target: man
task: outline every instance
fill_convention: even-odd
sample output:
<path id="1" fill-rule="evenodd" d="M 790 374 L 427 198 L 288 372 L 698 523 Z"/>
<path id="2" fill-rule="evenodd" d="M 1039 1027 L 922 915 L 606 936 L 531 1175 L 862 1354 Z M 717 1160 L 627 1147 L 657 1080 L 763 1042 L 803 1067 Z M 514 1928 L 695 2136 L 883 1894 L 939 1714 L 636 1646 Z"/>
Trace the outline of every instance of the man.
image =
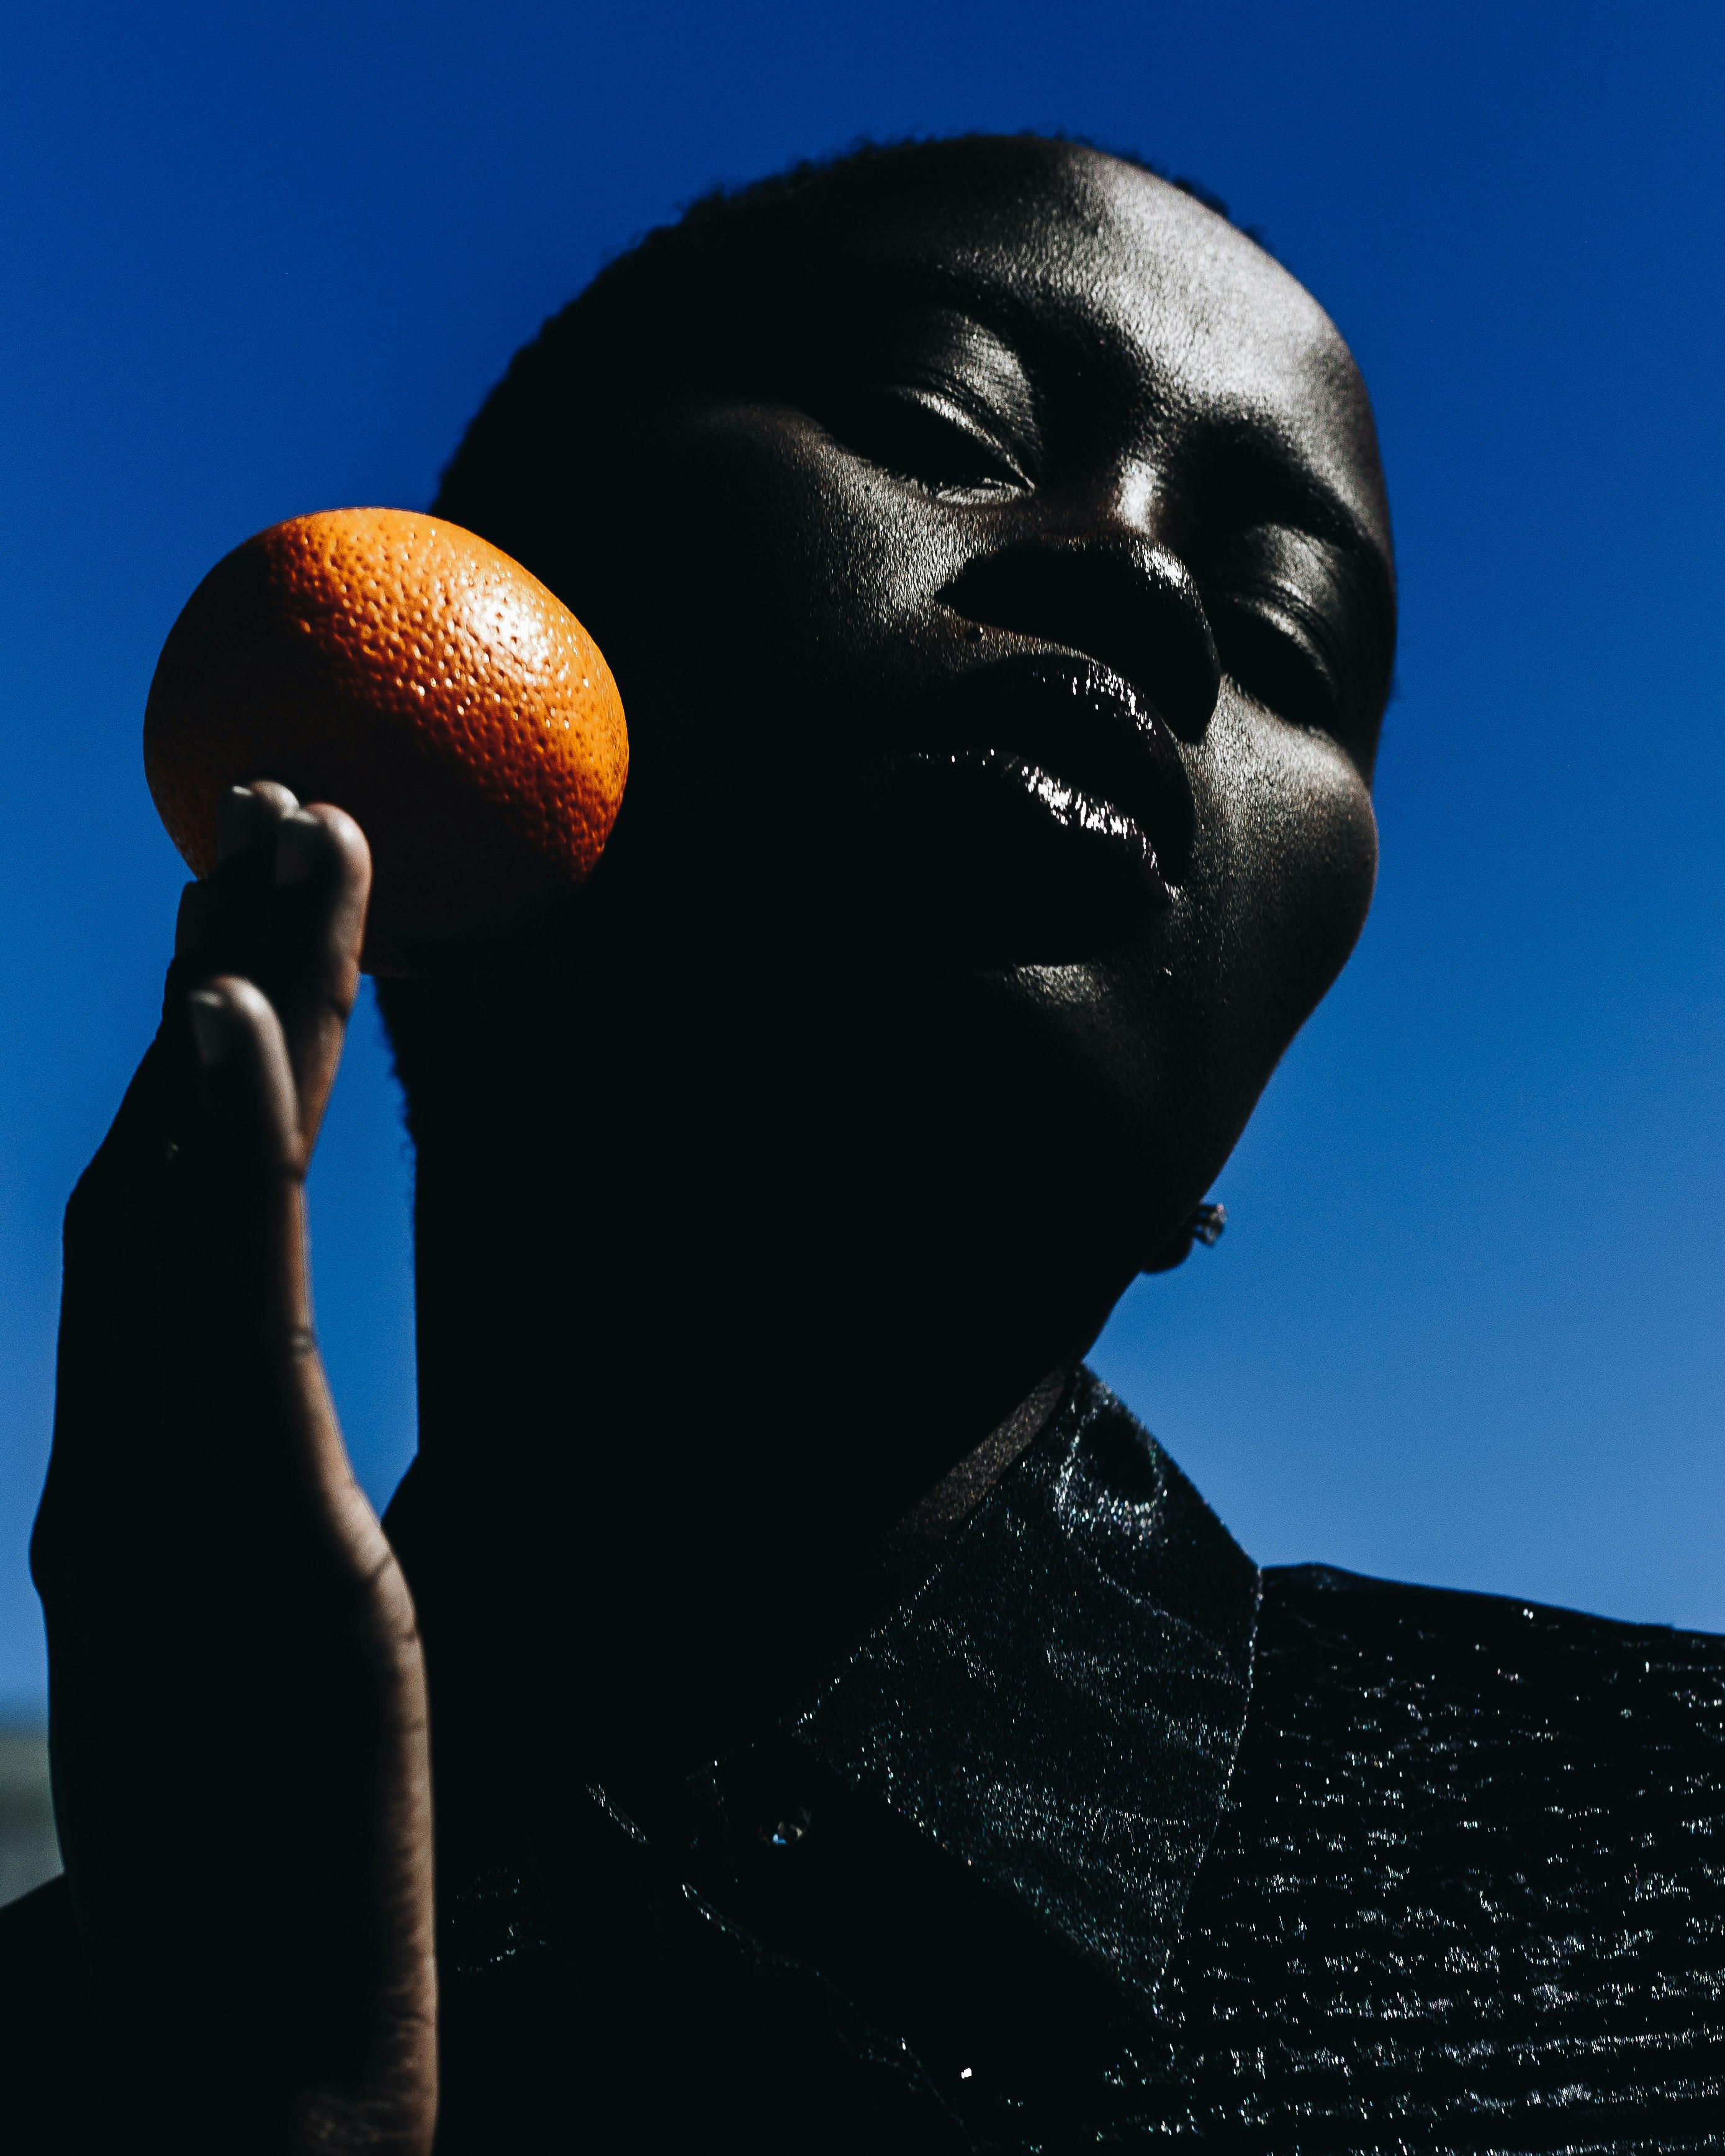
<path id="1" fill-rule="evenodd" d="M 368 865 L 352 823 L 260 780 L 229 802 L 223 867 L 186 912 L 160 1039 L 69 1215 L 60 1418 L 35 1558 L 49 1620 L 57 1790 L 69 1879 L 12 1919 L 42 2145 L 397 2149 L 1050 2148 L 1193 2137 L 1260 2148 L 1705 2146 L 1719 2059 L 1719 1645 L 1309 1571 L 1263 1576 L 1080 1358 L 1134 1274 L 1174 1261 L 1266 1080 L 1358 937 L 1376 866 L 1368 780 L 1394 649 L 1392 550 L 1368 403 L 1347 349 L 1315 300 L 1222 216 L 1139 167 L 1073 145 L 1013 137 L 875 151 L 708 203 L 622 259 L 519 357 L 451 465 L 438 507 L 509 549 L 571 601 L 614 665 L 632 722 L 631 791 L 601 871 L 531 947 L 386 994 L 416 1148 L 422 1450 L 380 1532 L 350 1483 L 311 1342 L 298 1194 L 351 1001 Z M 153 1730 L 190 1762 L 197 1823 L 151 1781 Z"/>

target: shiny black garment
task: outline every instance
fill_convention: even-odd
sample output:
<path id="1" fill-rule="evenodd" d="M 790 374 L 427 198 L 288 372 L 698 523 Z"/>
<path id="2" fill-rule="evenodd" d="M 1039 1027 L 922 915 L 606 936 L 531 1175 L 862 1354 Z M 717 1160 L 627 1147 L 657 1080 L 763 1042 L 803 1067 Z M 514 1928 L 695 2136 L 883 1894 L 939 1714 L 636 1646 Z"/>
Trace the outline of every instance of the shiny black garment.
<path id="1" fill-rule="evenodd" d="M 902 2152 L 1152 2148 L 1182 2140 L 1248 2152 L 1684 2151 L 1725 2146 L 1725 1640 L 1305 1568 L 1259 1573 L 1121 1404 L 1081 1372 L 1050 1420 L 900 1604 L 784 1726 L 670 1789 L 603 1790 L 501 1758 L 490 1802 L 452 1809 L 441 1831 L 446 2153 L 617 2149 Z M 64 1904 L 50 1887 L 0 1917 L 7 2102 L 35 2103 L 39 2125 L 8 2148 L 74 2148 L 77 2015 Z"/>

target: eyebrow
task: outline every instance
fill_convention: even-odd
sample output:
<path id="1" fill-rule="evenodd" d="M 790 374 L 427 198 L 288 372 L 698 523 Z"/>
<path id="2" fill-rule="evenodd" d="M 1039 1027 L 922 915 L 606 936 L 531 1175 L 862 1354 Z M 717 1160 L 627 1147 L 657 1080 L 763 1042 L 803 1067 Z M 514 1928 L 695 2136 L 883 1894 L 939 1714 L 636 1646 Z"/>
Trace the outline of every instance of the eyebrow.
<path id="1" fill-rule="evenodd" d="M 901 304 L 942 306 L 963 312 L 1013 347 L 1051 346 L 1062 341 L 1050 335 L 1049 326 L 1009 292 L 968 272 L 963 266 L 932 262 L 925 258 L 909 257 L 896 260 L 865 260 L 863 284 L 866 298 L 884 297 Z M 854 305 L 858 294 L 847 280 L 845 297 Z"/>

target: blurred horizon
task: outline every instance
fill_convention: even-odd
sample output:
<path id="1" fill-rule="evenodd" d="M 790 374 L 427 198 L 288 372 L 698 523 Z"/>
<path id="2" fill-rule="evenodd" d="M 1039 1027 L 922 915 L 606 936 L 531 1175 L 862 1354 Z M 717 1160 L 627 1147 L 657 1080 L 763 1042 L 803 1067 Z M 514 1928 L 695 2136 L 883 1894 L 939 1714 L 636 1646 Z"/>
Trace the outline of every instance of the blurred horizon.
<path id="1" fill-rule="evenodd" d="M 24 1553 L 50 1431 L 59 1211 L 151 1032 L 182 869 L 150 806 L 138 747 L 145 693 L 167 628 L 204 571 L 246 534 L 291 514 L 350 502 L 424 506 L 466 421 L 517 346 L 610 255 L 698 193 L 871 136 L 1019 126 L 1080 134 L 1212 187 L 1332 311 L 1376 398 L 1400 552 L 1404 633 L 1376 789 L 1384 850 L 1377 907 L 1353 963 L 1289 1056 L 1216 1189 L 1231 1217 L 1222 1244 L 1128 1292 L 1093 1358 L 1261 1563 L 1307 1560 L 1698 1627 L 1725 1629 L 1725 742 L 1720 623 L 1725 14 L 1702 7 L 1248 5 L 1209 18 L 1162 4 L 701 6 L 357 4 L 131 10 L 74 0 L 16 24 L 0 106 L 7 188 L 3 620 L 10 665 L 0 714 L 14 808 L 0 977 L 0 1710 L 39 1714 L 45 1662 Z M 383 1499 L 413 1445 L 409 1163 L 370 996 L 360 1012 L 312 1183 L 319 1324 L 357 1466 Z"/>

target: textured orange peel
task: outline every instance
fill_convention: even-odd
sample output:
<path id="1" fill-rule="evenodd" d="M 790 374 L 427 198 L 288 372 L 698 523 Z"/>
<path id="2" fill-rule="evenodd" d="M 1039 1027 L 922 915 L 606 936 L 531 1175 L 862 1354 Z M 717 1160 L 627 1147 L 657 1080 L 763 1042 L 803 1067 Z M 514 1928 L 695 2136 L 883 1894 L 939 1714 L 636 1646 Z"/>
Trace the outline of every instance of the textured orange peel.
<path id="1" fill-rule="evenodd" d="M 356 817 L 372 845 L 374 875 L 363 961 L 371 971 L 413 971 L 449 951 L 510 932 L 593 870 L 614 824 L 628 778 L 629 741 L 618 687 L 598 646 L 562 601 L 510 556 L 458 526 L 415 512 L 369 508 L 330 511 L 278 524 L 248 540 L 218 563 L 193 593 L 167 637 L 151 688 L 143 728 L 146 775 L 164 825 L 187 863 L 202 877 L 215 866 L 217 803 L 227 787 L 273 778 L 307 801 L 332 802 Z"/>

